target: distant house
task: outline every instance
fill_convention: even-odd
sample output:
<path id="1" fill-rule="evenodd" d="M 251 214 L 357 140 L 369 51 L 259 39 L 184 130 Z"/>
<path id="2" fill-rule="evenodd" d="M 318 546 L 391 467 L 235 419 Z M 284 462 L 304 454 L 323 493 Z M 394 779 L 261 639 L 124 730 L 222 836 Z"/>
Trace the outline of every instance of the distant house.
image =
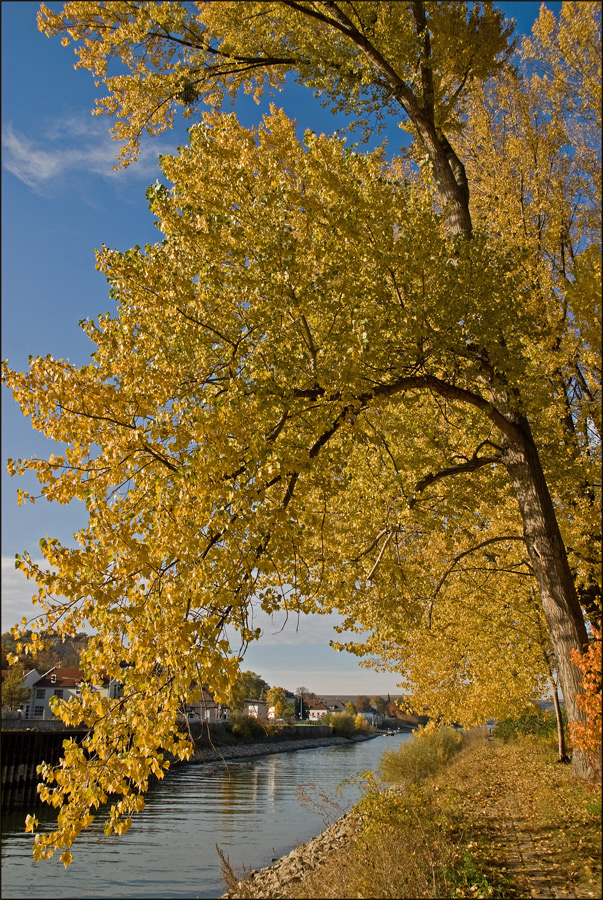
<path id="1" fill-rule="evenodd" d="M 383 721 L 383 717 L 375 708 L 371 707 L 369 711 L 363 711 L 359 713 L 364 719 L 367 723 L 374 726 L 379 724 Z"/>
<path id="2" fill-rule="evenodd" d="M 304 701 L 304 703 L 308 710 L 308 717 L 310 721 L 318 721 L 330 712 L 328 705 L 322 699 L 311 699 Z"/>
<path id="3" fill-rule="evenodd" d="M 67 700 L 73 697 L 81 697 L 81 687 L 85 680 L 80 670 L 75 667 L 61 667 L 55 666 L 41 676 L 34 670 L 26 675 L 23 683 L 32 690 L 28 703 L 22 705 L 22 714 L 24 718 L 33 719 L 50 719 L 54 717 L 49 703 L 53 696 Z M 91 690 L 111 699 L 121 696 L 122 688 L 121 683 L 106 676 L 100 685 L 93 685 Z"/>
<path id="4" fill-rule="evenodd" d="M 53 667 L 37 679 L 31 686 L 31 694 L 25 715 L 27 719 L 35 718 L 50 719 L 54 717 L 50 707 L 50 699 L 55 696 L 67 700 L 73 697 L 81 697 L 81 685 L 85 679 L 77 667 Z"/>
<path id="5" fill-rule="evenodd" d="M 297 710 L 298 699 L 297 695 L 293 692 L 283 687 L 284 697 L 285 701 L 288 702 L 293 703 Z M 275 720 L 277 719 L 275 706 L 269 706 L 267 709 L 267 718 L 270 720 Z"/>
<path id="6" fill-rule="evenodd" d="M 190 721 L 223 722 L 228 721 L 230 717 L 230 710 L 228 707 L 216 702 L 211 694 L 203 689 L 200 699 L 197 701 L 185 703 L 185 712 Z"/>
<path id="7" fill-rule="evenodd" d="M 262 721 L 266 721 L 268 718 L 268 707 L 266 702 L 262 700 L 252 699 L 245 699 L 243 710 L 245 715 L 252 716 Z"/>
<path id="8" fill-rule="evenodd" d="M 34 668 L 27 672 L 24 677 L 23 682 L 23 686 L 31 689 L 32 687 L 41 677 L 40 673 Z"/>

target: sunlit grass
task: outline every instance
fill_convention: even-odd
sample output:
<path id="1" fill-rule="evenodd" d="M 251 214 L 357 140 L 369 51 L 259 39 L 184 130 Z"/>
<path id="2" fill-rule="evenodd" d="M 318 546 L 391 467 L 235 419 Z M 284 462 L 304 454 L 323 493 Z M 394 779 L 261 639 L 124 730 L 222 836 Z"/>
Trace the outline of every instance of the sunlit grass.
<path id="1" fill-rule="evenodd" d="M 555 749 L 548 740 L 535 737 L 490 742 L 481 734 L 466 736 L 460 744 L 458 733 L 451 729 L 427 733 L 384 755 L 381 770 L 393 783 L 384 786 L 368 781 L 364 796 L 356 808 L 361 818 L 353 838 L 297 881 L 285 883 L 277 896 L 285 898 L 520 898 L 530 895 L 528 874 L 507 865 L 513 841 L 505 824 L 512 815 L 518 828 L 529 836 L 531 851 L 557 889 L 583 898 L 601 897 L 601 789 L 574 779 L 569 766 L 557 764 Z M 250 883 L 237 890 L 237 897 L 263 897 Z"/>

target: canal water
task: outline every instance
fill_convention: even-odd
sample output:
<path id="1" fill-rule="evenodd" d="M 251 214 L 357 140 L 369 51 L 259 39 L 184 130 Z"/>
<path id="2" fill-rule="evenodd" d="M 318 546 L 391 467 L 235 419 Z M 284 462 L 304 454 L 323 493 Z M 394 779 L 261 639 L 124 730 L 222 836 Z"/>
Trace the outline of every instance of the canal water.
<path id="1" fill-rule="evenodd" d="M 52 860 L 34 863 L 31 854 L 32 836 L 23 832 L 24 817 L 32 808 L 2 814 L 2 900 L 57 897 L 63 900 L 91 898 L 218 898 L 225 890 L 216 843 L 237 872 L 265 866 L 322 831 L 329 823 L 351 807 L 360 794 L 359 784 L 348 784 L 338 791 L 340 784 L 368 770 L 376 770 L 383 751 L 410 739 L 410 734 L 378 737 L 365 742 L 277 754 L 236 762 L 183 766 L 174 770 L 148 792 L 146 810 L 136 815 L 128 835 L 107 837 L 101 831 L 106 817 L 100 813 L 91 829 L 81 835 L 73 848 L 74 860 L 66 871 L 57 854 Z M 53 811 L 42 805 L 35 810 L 40 822 L 52 822 Z M 323 802 L 324 795 L 334 799 L 339 809 Z M 314 801 L 300 799 L 300 789 Z"/>

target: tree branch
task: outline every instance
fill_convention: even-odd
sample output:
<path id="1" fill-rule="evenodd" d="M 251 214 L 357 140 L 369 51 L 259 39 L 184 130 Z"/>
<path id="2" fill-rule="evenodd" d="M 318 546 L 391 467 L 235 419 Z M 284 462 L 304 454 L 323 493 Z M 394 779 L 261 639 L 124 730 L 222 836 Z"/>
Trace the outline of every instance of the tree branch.
<path id="1" fill-rule="evenodd" d="M 431 50 L 429 30 L 427 26 L 424 4 L 418 0 L 413 0 L 411 7 L 416 24 L 418 37 L 423 36 L 424 56 L 424 61 L 420 64 L 423 92 L 423 96 L 425 107 L 431 119 L 434 120 L 434 95 L 433 74 L 430 66 L 425 64 L 425 60 L 429 59 L 431 55 Z"/>
<path id="2" fill-rule="evenodd" d="M 369 546 L 369 547 L 356 557 L 352 558 L 353 563 L 358 561 L 372 551 L 377 545 L 379 541 L 382 536 L 388 534 L 388 528 L 384 528 L 378 533 L 376 537 Z"/>
<path id="3" fill-rule="evenodd" d="M 434 604 L 438 594 L 446 581 L 448 577 L 460 561 L 466 556 L 486 546 L 496 542 L 517 541 L 525 542 L 525 537 L 516 535 L 504 535 L 502 536 L 487 539 L 472 547 L 467 550 L 460 553 L 454 558 L 452 563 L 441 578 L 432 596 L 428 612 L 428 628 L 431 629 L 432 613 Z"/>
<path id="4" fill-rule="evenodd" d="M 418 501 L 417 494 L 422 492 L 425 488 L 438 481 L 458 474 L 475 471 L 483 466 L 501 462 L 501 456 L 487 457 L 476 457 L 464 463 L 444 469 L 436 473 L 431 473 L 426 476 L 416 485 L 411 499 L 408 506 L 411 510 Z"/>
<path id="5" fill-rule="evenodd" d="M 392 529 L 388 534 L 384 542 L 377 558 L 367 577 L 367 580 L 372 580 L 372 577 L 378 566 L 388 545 L 393 537 L 395 533 L 396 529 Z"/>

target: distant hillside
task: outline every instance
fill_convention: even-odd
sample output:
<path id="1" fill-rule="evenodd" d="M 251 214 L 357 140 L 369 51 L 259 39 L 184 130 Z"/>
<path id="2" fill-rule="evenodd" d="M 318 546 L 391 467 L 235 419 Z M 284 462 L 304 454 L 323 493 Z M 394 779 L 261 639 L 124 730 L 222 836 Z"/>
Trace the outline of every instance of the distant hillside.
<path id="1" fill-rule="evenodd" d="M 78 633 L 75 637 L 63 637 L 56 635 L 50 635 L 45 638 L 51 647 L 33 656 L 26 655 L 22 653 L 17 654 L 23 664 L 26 671 L 36 668 L 41 675 L 55 666 L 68 667 L 79 667 L 81 652 L 87 647 L 89 636 L 85 633 Z M 16 654 L 16 646 L 18 641 L 8 632 L 1 635 L 2 668 L 8 667 L 7 654 L 11 653 Z M 19 642 L 26 643 L 29 639 L 32 632 L 28 631 Z"/>

